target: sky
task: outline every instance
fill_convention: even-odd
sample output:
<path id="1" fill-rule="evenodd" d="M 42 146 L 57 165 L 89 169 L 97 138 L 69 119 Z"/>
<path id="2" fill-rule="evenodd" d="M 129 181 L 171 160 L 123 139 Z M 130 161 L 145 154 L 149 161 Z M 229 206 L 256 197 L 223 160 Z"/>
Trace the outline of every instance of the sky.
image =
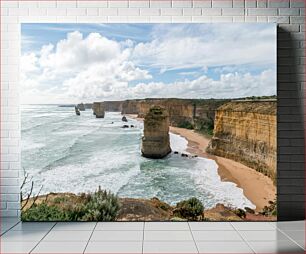
<path id="1" fill-rule="evenodd" d="M 142 98 L 238 98 L 250 96 L 257 96 L 276 95 L 276 24 L 243 24 L 21 24 L 21 104 L 64 104 L 110 100 L 120 100 Z"/>

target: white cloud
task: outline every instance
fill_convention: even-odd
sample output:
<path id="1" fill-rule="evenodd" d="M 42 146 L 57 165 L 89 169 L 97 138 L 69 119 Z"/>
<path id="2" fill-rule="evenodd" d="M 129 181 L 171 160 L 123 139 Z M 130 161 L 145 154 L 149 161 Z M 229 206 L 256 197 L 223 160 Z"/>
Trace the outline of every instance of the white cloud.
<path id="1" fill-rule="evenodd" d="M 42 48 L 41 52 L 41 56 L 40 63 L 42 67 L 49 68 L 59 73 L 64 72 L 78 71 L 86 68 L 90 65 L 97 63 L 106 62 L 118 57 L 119 57 L 121 53 L 120 44 L 115 41 L 106 38 L 97 33 L 91 33 L 85 39 L 80 32 L 77 31 L 67 34 L 67 38 L 58 42 L 54 51 L 52 44 Z"/>
<path id="2" fill-rule="evenodd" d="M 67 34 L 67 38 L 59 41 L 56 45 L 49 44 L 42 47 L 39 53 L 31 53 L 22 55 L 21 74 L 22 86 L 24 90 L 33 89 L 32 92 L 23 93 L 24 100 L 23 103 L 26 103 L 34 98 L 38 98 L 41 90 L 41 97 L 45 97 L 44 92 L 49 91 L 50 95 L 46 102 L 61 98 L 63 98 L 63 93 L 71 100 L 90 98 L 92 99 L 98 96 L 107 96 L 112 92 L 116 91 L 119 93 L 122 88 L 127 87 L 130 81 L 149 79 L 152 78 L 148 71 L 135 66 L 135 64 L 129 60 L 133 43 L 129 40 L 122 42 L 110 40 L 97 33 L 90 33 L 85 39 L 80 32 L 76 31 Z M 57 90 L 49 87 L 62 87 Z"/>
<path id="3" fill-rule="evenodd" d="M 191 25 L 157 25 L 151 34 L 152 40 L 148 42 L 143 42 L 136 44 L 133 40 L 118 41 L 108 38 L 98 33 L 91 33 L 84 37 L 82 33 L 75 31 L 67 34 L 66 38 L 55 44 L 44 45 L 41 49 L 28 53 L 23 54 L 21 60 L 21 69 L 22 103 L 76 103 L 81 101 L 110 100 L 152 97 L 213 98 L 222 98 L 267 95 L 276 94 L 275 70 L 271 67 L 276 63 L 274 57 L 276 53 L 275 38 L 271 33 L 271 29 L 259 29 L 248 32 L 245 26 L 238 25 L 224 26 L 212 25 L 210 30 L 198 24 L 195 29 L 190 29 Z M 150 67 L 157 67 L 161 73 L 171 70 L 181 69 L 173 80 L 181 80 L 174 82 L 156 82 L 150 71 Z M 215 72 L 221 74 L 219 80 L 215 80 L 207 76 L 211 67 L 218 67 Z M 250 73 L 249 66 L 258 66 L 267 70 L 255 75 Z M 189 69 L 193 67 L 202 68 L 199 72 Z M 256 33 L 256 41 L 254 37 Z"/>
<path id="4" fill-rule="evenodd" d="M 235 98 L 251 96 L 276 95 L 276 78 L 275 71 L 271 70 L 267 70 L 257 75 L 252 75 L 249 73 L 244 74 L 234 73 L 222 74 L 219 80 L 214 80 L 206 76 L 205 75 L 193 80 L 186 79 L 185 81 L 172 83 L 152 82 L 147 84 L 141 83 L 130 89 L 126 92 L 130 98 L 144 98 L 149 97 L 156 98 L 165 97 L 194 98 Z"/>
<path id="5" fill-rule="evenodd" d="M 162 68 L 164 71 L 169 70 L 185 68 L 201 68 L 214 67 L 228 65 L 238 65 L 251 64 L 255 66 L 265 64 L 276 64 L 276 29 L 270 25 L 264 29 L 253 26 L 250 27 L 245 25 L 235 24 L 228 25 L 224 24 L 222 26 L 218 25 L 210 25 L 208 31 L 207 26 L 193 25 L 196 29 L 190 29 L 190 25 L 168 26 L 163 25 L 157 26 L 153 34 L 153 40 L 149 42 L 140 43 L 134 48 L 133 57 L 135 61 L 149 66 Z"/>

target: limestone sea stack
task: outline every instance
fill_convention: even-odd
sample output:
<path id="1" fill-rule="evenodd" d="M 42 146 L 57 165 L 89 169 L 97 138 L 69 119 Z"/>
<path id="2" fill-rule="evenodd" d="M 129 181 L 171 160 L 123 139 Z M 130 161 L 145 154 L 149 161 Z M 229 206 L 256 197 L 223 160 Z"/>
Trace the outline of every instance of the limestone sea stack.
<path id="1" fill-rule="evenodd" d="M 85 105 L 82 103 L 78 104 L 77 103 L 77 108 L 81 111 L 85 111 Z"/>
<path id="2" fill-rule="evenodd" d="M 142 138 L 142 146 L 141 151 L 143 156 L 149 158 L 159 159 L 164 157 L 171 152 L 169 133 L 169 115 L 166 109 L 162 107 L 158 106 L 152 106 L 149 110 L 144 119 L 144 135 Z"/>
<path id="3" fill-rule="evenodd" d="M 75 107 L 75 111 L 76 115 L 80 116 L 80 112 L 78 108 L 77 107 L 76 105 Z"/>
<path id="4" fill-rule="evenodd" d="M 96 117 L 97 118 L 104 118 L 105 114 L 105 112 L 103 102 L 94 102 L 92 107 L 93 111 L 93 113 Z"/>

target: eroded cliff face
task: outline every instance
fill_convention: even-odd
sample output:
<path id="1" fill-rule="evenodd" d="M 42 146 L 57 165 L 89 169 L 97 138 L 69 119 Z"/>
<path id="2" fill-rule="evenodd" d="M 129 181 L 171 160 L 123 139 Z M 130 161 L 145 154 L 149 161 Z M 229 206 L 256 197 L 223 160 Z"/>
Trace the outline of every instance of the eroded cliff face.
<path id="1" fill-rule="evenodd" d="M 242 163 L 270 177 L 275 181 L 276 177 L 276 156 L 277 138 L 276 134 L 277 130 L 277 118 L 276 120 L 277 105 L 276 101 L 232 101 L 221 106 L 216 110 L 213 136 L 207 149 L 207 152 L 216 155 L 229 158 Z"/>
<path id="2" fill-rule="evenodd" d="M 168 111 L 169 117 L 170 125 L 174 126 L 182 122 L 188 122 L 193 123 L 194 113 L 194 108 L 192 104 L 187 101 L 175 99 L 162 99 L 158 100 L 144 100 L 139 102 L 138 105 L 138 117 L 144 118 L 147 113 L 148 113 L 151 106 L 153 105 L 157 105 L 162 107 Z"/>
<path id="3" fill-rule="evenodd" d="M 152 158 L 156 159 L 164 157 L 171 152 L 170 144 L 169 129 L 169 115 L 166 109 L 159 106 L 152 106 L 149 110 L 144 119 L 144 128 L 142 140 L 142 144 L 141 151 L 143 156 L 148 158 Z"/>
<path id="4" fill-rule="evenodd" d="M 122 102 L 122 114 L 136 114 L 142 118 L 146 115 L 152 105 L 156 105 L 160 106 L 164 108 L 168 111 L 170 124 L 172 126 L 181 127 L 185 127 L 193 128 L 199 130 L 203 128 L 213 128 L 213 124 L 215 113 L 215 111 L 219 106 L 228 101 L 229 100 L 213 100 L 205 99 L 207 100 L 187 99 L 173 99 L 149 99 L 129 100 Z"/>

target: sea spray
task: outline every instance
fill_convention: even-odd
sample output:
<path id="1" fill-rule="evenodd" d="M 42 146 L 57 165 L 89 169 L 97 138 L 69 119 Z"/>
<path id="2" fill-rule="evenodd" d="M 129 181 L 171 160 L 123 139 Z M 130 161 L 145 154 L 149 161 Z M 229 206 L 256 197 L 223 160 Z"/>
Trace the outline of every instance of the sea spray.
<path id="1" fill-rule="evenodd" d="M 128 118 L 128 124 L 136 128 L 121 128 L 123 124 L 121 120 L 122 116 L 119 112 L 106 112 L 104 119 L 94 119 L 91 110 L 83 111 L 80 117 L 75 117 L 73 109 L 55 106 L 38 105 L 22 108 L 22 130 L 29 129 L 28 131 L 22 131 L 22 165 L 33 178 L 35 194 L 43 184 L 42 194 L 53 192 L 69 192 L 76 193 L 93 191 L 99 186 L 112 191 L 122 197 L 143 198 L 151 198 L 155 196 L 168 203 L 173 205 L 182 200 L 192 197 L 198 197 L 207 209 L 219 203 L 223 203 L 230 206 L 243 208 L 247 206 L 253 208 L 251 202 L 243 195 L 243 191 L 233 183 L 221 181 L 217 171 L 217 164 L 212 160 L 201 158 L 184 158 L 177 154 L 172 153 L 165 158 L 160 160 L 148 159 L 141 156 L 140 146 L 143 124 L 134 119 Z M 178 135 L 170 133 L 171 150 L 186 153 L 188 143 L 186 139 Z"/>

